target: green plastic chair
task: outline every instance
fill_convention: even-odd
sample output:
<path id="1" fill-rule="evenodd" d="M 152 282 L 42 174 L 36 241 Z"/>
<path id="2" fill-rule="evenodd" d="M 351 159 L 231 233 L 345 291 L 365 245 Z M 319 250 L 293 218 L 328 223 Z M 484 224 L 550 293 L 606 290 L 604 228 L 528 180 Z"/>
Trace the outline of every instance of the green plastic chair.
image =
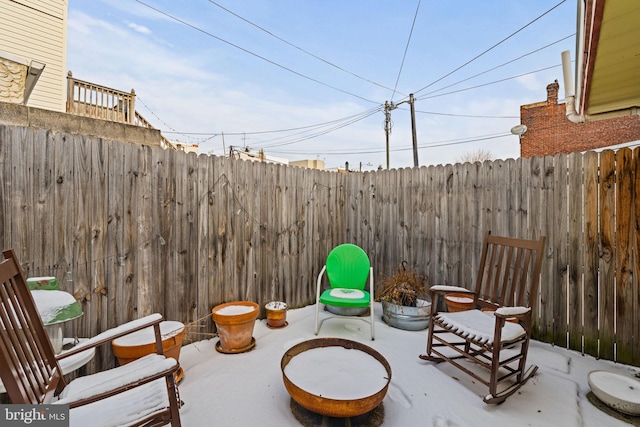
<path id="1" fill-rule="evenodd" d="M 375 340 L 374 321 L 374 309 L 373 305 L 374 297 L 373 274 L 373 267 L 371 267 L 368 255 L 359 246 L 352 244 L 343 244 L 334 248 L 329 254 L 325 265 L 318 276 L 317 283 L 316 310 L 316 323 L 315 332 L 317 336 L 323 322 L 331 318 L 351 318 L 364 321 L 371 324 L 371 339 Z M 320 304 L 349 308 L 369 308 L 369 316 L 330 315 L 319 321 Z M 330 288 L 323 291 L 322 286 L 322 279 L 326 271 Z M 369 291 L 365 290 L 368 277 Z"/>

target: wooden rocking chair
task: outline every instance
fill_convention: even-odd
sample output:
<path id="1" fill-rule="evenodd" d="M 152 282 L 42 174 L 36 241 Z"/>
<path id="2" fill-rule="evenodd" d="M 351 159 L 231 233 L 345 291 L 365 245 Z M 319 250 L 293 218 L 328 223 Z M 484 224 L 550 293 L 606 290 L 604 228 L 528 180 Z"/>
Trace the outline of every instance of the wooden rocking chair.
<path id="1" fill-rule="evenodd" d="M 488 232 L 485 237 L 474 291 L 455 286 L 434 286 L 430 288 L 432 304 L 426 354 L 418 356 L 424 360 L 438 362 L 447 361 L 489 388 L 489 393 L 484 398 L 485 403 L 500 403 L 519 389 L 538 369 L 534 364 L 525 371 L 532 324 L 532 310 L 537 295 L 545 238 L 530 240 L 493 236 Z M 451 292 L 467 294 L 474 302 L 474 309 L 457 312 L 437 312 L 439 298 Z M 455 359 L 465 358 L 488 369 L 489 376 L 476 373 Z"/>
<path id="2" fill-rule="evenodd" d="M 175 427 L 180 425 L 178 394 L 174 376 L 179 367 L 176 359 L 164 357 L 159 325 L 163 317 L 157 314 L 138 319 L 102 333 L 80 344 L 56 358 L 51 342 L 48 337 L 21 268 L 12 249 L 2 253 L 5 259 L 0 262 L 0 376 L 12 404 L 68 404 L 70 409 L 70 426 L 124 426 L 158 426 L 170 423 Z M 58 360 L 85 351 L 90 348 L 107 343 L 116 338 L 152 326 L 155 330 L 157 354 L 151 354 L 120 367 L 78 378 L 67 384 L 63 376 Z"/>

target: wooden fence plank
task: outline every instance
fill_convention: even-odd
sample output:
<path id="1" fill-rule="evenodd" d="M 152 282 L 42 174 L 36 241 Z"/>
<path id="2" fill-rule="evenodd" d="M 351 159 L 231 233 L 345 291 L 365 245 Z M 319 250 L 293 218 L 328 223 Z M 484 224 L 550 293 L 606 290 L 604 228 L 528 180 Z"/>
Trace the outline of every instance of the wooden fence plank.
<path id="1" fill-rule="evenodd" d="M 541 198 L 538 202 L 542 204 L 541 215 L 542 234 L 546 235 L 548 241 L 555 242 L 556 237 L 555 232 L 555 212 L 556 208 L 553 203 L 554 199 L 555 169 L 554 158 L 550 156 L 545 156 L 542 161 L 541 180 Z M 546 342 L 553 342 L 554 314 L 554 288 L 550 287 L 542 287 L 541 291 L 540 308 L 541 316 L 539 324 L 540 338 Z M 547 255 L 544 261 L 541 276 L 541 281 L 545 282 L 554 281 L 558 286 L 559 284 L 556 279 L 556 275 L 558 271 L 554 260 L 556 256 L 557 249 L 555 245 L 547 245 Z"/>
<path id="2" fill-rule="evenodd" d="M 426 272 L 426 242 L 427 240 L 425 231 L 426 215 L 426 195 L 423 186 L 422 176 L 427 168 L 411 168 L 412 180 L 412 186 L 409 190 L 413 198 L 412 205 L 410 206 L 412 219 L 410 238 L 411 236 L 412 248 L 409 259 L 410 264 L 414 266 L 419 274 L 424 276 Z M 368 173 L 367 176 L 371 177 L 373 173 Z"/>
<path id="3" fill-rule="evenodd" d="M 575 153 L 568 156 L 568 169 L 567 173 L 568 183 L 567 201 L 568 205 L 568 266 L 567 277 L 568 281 L 567 288 L 568 310 L 567 317 L 569 341 L 571 348 L 582 350 L 583 319 L 584 301 L 584 264 L 585 254 L 582 249 L 584 242 L 582 208 L 583 210 L 584 191 L 583 187 L 584 177 L 582 160 L 583 156 L 579 153 Z"/>
<path id="4" fill-rule="evenodd" d="M 12 183 L 12 174 L 13 168 L 11 167 L 12 151 L 14 146 L 18 148 L 18 142 L 14 141 L 15 127 L 0 126 L 0 201 L 11 200 L 11 187 L 6 188 L 6 183 Z M 11 247 L 12 226 L 11 217 L 12 219 L 11 204 L 5 202 L 0 205 L 0 238 L 4 245 L 2 249 Z"/>
<path id="5" fill-rule="evenodd" d="M 616 315 L 615 323 L 616 327 L 616 359 L 622 363 L 631 363 L 634 359 L 633 348 L 634 334 L 633 316 L 634 302 L 637 289 L 634 285 L 634 272 L 632 256 L 632 196 L 635 192 L 633 174 L 632 153 L 630 149 L 624 148 L 615 152 L 616 164 L 616 219 L 615 223 L 616 233 L 615 267 L 616 275 L 615 299 Z"/>
<path id="6" fill-rule="evenodd" d="M 106 244 L 108 221 L 108 198 L 109 194 L 108 183 L 108 170 L 109 164 L 108 145 L 101 139 L 91 141 L 91 174 L 89 187 L 93 189 L 91 193 L 91 219 L 90 223 L 91 237 L 90 257 L 91 286 L 89 290 L 91 297 L 91 303 L 85 305 L 86 310 L 84 314 L 90 323 L 89 328 L 90 333 L 96 330 L 105 330 L 109 327 L 108 322 L 108 291 L 109 275 L 108 264 L 113 261 L 107 251 L 108 245 Z M 97 366 L 101 366 L 103 360 L 107 360 L 110 349 L 106 346 L 102 346 L 98 350 L 95 362 Z M 65 336 L 75 336 L 74 324 L 70 324 L 65 332 Z"/>
<path id="7" fill-rule="evenodd" d="M 155 151 L 157 171 L 158 176 L 156 177 L 158 197 L 158 204 L 156 208 L 158 220 L 158 238 L 157 255 L 159 259 L 159 266 L 158 273 L 159 279 L 162 284 L 162 290 L 156 297 L 163 308 L 160 312 L 167 318 L 175 319 L 174 314 L 169 306 L 174 299 L 174 295 L 176 283 L 174 263 L 176 246 L 176 226 L 177 222 L 176 213 L 177 209 L 176 190 L 176 164 L 178 156 L 174 153 L 166 150 Z"/>
<path id="8" fill-rule="evenodd" d="M 421 229 L 424 231 L 425 237 L 423 261 L 425 266 L 422 274 L 426 275 L 431 285 L 437 284 L 437 281 L 435 269 L 436 263 L 434 249 L 435 247 L 434 240 L 436 236 L 435 230 L 436 216 L 435 212 L 436 196 L 434 190 L 434 176 L 435 166 L 430 166 L 425 168 L 421 168 L 421 184 L 424 194 L 424 221 L 421 225 Z"/>
<path id="9" fill-rule="evenodd" d="M 446 224 L 447 218 L 446 206 L 443 202 L 446 196 L 446 179 L 444 166 L 438 165 L 434 169 L 432 188 L 433 212 L 434 223 L 433 230 L 433 245 L 431 253 L 433 268 L 434 284 L 444 284 L 448 285 L 452 284 L 447 276 L 446 255 L 445 239 L 447 230 Z"/>
<path id="10" fill-rule="evenodd" d="M 58 272 L 55 276 L 59 279 L 60 289 L 73 293 L 72 281 L 75 268 L 73 261 L 73 232 L 71 231 L 75 221 L 74 175 L 74 143 L 69 135 L 57 134 L 54 141 L 53 151 L 56 185 L 54 193 L 54 203 L 56 219 L 55 228 L 53 229 L 54 239 L 53 255 L 55 259 L 54 263 Z M 90 332 L 78 330 L 78 334 Z"/>
<path id="11" fill-rule="evenodd" d="M 164 176 L 164 154 L 165 150 L 159 147 L 152 147 L 150 152 L 149 167 L 149 175 L 147 179 L 149 184 L 150 225 L 151 229 L 149 247 L 150 254 L 149 261 L 150 277 L 149 290 L 151 297 L 149 308 L 152 313 L 160 313 L 164 314 L 164 292 L 163 263 L 163 250 L 166 245 L 165 232 L 162 223 L 162 218 L 164 215 L 163 202 Z"/>
<path id="12" fill-rule="evenodd" d="M 584 255 L 584 282 L 583 303 L 584 307 L 583 320 L 584 326 L 583 330 L 584 352 L 599 358 L 599 317 L 600 309 L 599 276 L 600 248 L 599 227 L 599 155 L 594 152 L 588 152 L 583 156 L 584 176 L 584 199 L 582 199 L 584 220 L 584 244 L 582 248 Z"/>
<path id="13" fill-rule="evenodd" d="M 137 188 L 140 184 L 141 177 L 138 177 L 138 158 L 140 150 L 130 144 L 125 144 L 123 155 L 124 164 L 123 169 L 125 184 L 123 190 L 122 225 L 123 231 L 122 244 L 119 255 L 121 272 L 123 281 L 117 289 L 116 302 L 116 324 L 121 324 L 133 319 L 140 317 L 137 313 L 138 302 L 137 297 L 137 278 L 135 274 L 135 269 L 138 258 L 137 248 L 139 243 L 137 224 L 138 193 Z"/>
<path id="14" fill-rule="evenodd" d="M 615 212 L 615 154 L 611 151 L 600 152 L 600 210 L 599 214 L 600 220 L 600 238 L 599 285 L 599 316 L 601 320 L 599 327 L 599 336 L 600 344 L 598 356 L 609 359 L 613 359 L 615 351 L 615 328 L 614 324 L 615 312 L 615 295 L 616 257 L 615 248 L 616 244 L 615 231 L 615 221 L 613 213 Z"/>
<path id="15" fill-rule="evenodd" d="M 569 283 L 567 264 L 568 266 L 568 259 L 567 236 L 568 234 L 568 201 L 570 196 L 567 190 L 567 158 L 565 154 L 559 154 L 553 158 L 553 201 L 552 206 L 554 210 L 553 223 L 554 247 L 555 247 L 552 272 L 558 283 L 553 289 L 553 342 L 557 345 L 566 346 L 567 340 L 567 295 Z"/>
<path id="16" fill-rule="evenodd" d="M 546 236 L 542 223 L 545 203 L 543 198 L 543 159 L 536 157 L 531 158 L 528 181 L 530 185 L 528 190 L 529 222 L 530 238 L 538 238 L 541 236 Z M 540 286 L 539 292 L 534 313 L 533 312 L 534 323 L 532 331 L 532 337 L 536 339 L 540 339 L 544 330 L 541 326 L 543 309 L 542 304 L 542 296 L 544 292 L 544 286 Z M 547 237 L 546 243 L 544 248 L 545 252 L 541 271 L 541 276 L 548 267 L 548 260 L 549 246 L 552 246 L 552 240 Z M 541 279 L 541 284 L 547 282 Z"/>
<path id="17" fill-rule="evenodd" d="M 632 242 L 631 250 L 633 254 L 633 261 L 632 272 L 634 292 L 634 296 L 632 304 L 632 313 L 627 319 L 632 325 L 634 340 L 632 346 L 632 351 L 633 359 L 631 363 L 635 366 L 640 365 L 640 279 L 638 278 L 640 271 L 640 198 L 638 194 L 640 191 L 640 148 L 638 147 L 633 150 L 633 182 L 631 208 L 633 209 Z"/>
<path id="18" fill-rule="evenodd" d="M 182 152 L 176 156 L 175 169 L 175 220 L 174 224 L 175 230 L 173 246 L 173 257 L 174 279 L 168 291 L 168 296 L 172 302 L 166 313 L 166 317 L 173 320 L 186 317 L 189 304 L 190 268 L 190 257 L 196 256 L 191 249 L 192 245 L 190 228 L 194 227 L 195 219 L 192 210 L 197 202 L 191 199 L 193 194 L 190 190 L 191 182 L 190 164 L 187 154 Z"/>
<path id="19" fill-rule="evenodd" d="M 33 186 L 32 167 L 31 163 L 34 147 L 33 139 L 39 135 L 22 129 L 17 131 L 14 135 L 17 149 L 11 150 L 11 180 L 13 184 L 11 198 L 12 238 L 9 246 L 15 249 L 27 277 L 32 275 L 31 271 L 32 257 L 28 251 L 31 244 L 30 236 L 34 235 L 32 214 Z"/>
<path id="20" fill-rule="evenodd" d="M 184 238 L 185 258 L 184 262 L 185 268 L 185 275 L 184 279 L 185 287 L 185 293 L 184 304 L 178 311 L 180 317 L 170 319 L 175 320 L 181 317 L 185 323 L 189 323 L 193 322 L 200 317 L 197 311 L 198 289 L 198 284 L 197 275 L 199 263 L 202 261 L 200 253 L 193 250 L 193 247 L 197 245 L 198 237 L 199 223 L 201 222 L 199 205 L 206 201 L 201 197 L 206 194 L 206 189 L 199 188 L 198 175 L 198 156 L 192 152 L 186 153 L 187 175 L 187 189 L 185 202 L 188 206 L 186 228 L 186 234 L 182 237 Z"/>
<path id="21" fill-rule="evenodd" d="M 198 161 L 199 214 L 198 247 L 199 259 L 197 277 L 198 300 L 196 302 L 196 317 L 188 327 L 188 338 L 192 340 L 206 339 L 213 331 L 213 323 L 210 315 L 215 303 L 216 275 L 215 254 L 216 241 L 211 237 L 216 235 L 215 228 L 216 224 L 214 218 L 216 208 L 215 201 L 216 184 L 215 175 L 216 165 L 214 156 L 200 155 Z"/>
<path id="22" fill-rule="evenodd" d="M 451 281 L 458 284 L 469 281 L 467 277 L 462 275 L 463 267 L 468 261 L 468 254 L 464 249 L 464 239 L 462 238 L 464 221 L 464 213 L 461 208 L 464 181 L 462 174 L 458 164 L 454 165 L 448 165 L 451 167 L 447 185 L 447 192 L 448 226 L 447 239 L 451 242 L 448 247 L 447 252 L 453 255 L 450 259 L 449 263 L 450 269 L 448 274 Z M 455 250 L 451 249 L 455 246 Z"/>
<path id="23" fill-rule="evenodd" d="M 34 187 L 31 205 L 33 209 L 33 225 L 35 233 L 31 237 L 32 260 L 31 271 L 32 276 L 56 276 L 50 262 L 50 254 L 53 249 L 53 236 L 51 232 L 55 223 L 55 214 L 52 195 L 54 190 L 53 167 L 52 145 L 47 143 L 44 150 L 34 146 L 32 151 L 33 159 L 33 167 L 32 165 Z M 49 141 L 53 136 L 51 132 L 46 132 L 45 135 L 39 135 L 34 142 L 38 143 L 43 139 Z"/>
<path id="24" fill-rule="evenodd" d="M 132 217 L 136 225 L 135 233 L 138 241 L 136 249 L 137 259 L 134 270 L 137 307 L 137 316 L 142 317 L 153 313 L 154 303 L 153 282 L 155 278 L 152 259 L 156 256 L 153 249 L 155 249 L 154 240 L 157 240 L 157 231 L 154 232 L 155 226 L 153 222 L 152 189 L 151 173 L 152 169 L 152 154 L 149 146 L 143 146 L 139 151 L 136 168 L 136 192 L 133 198 L 136 200 L 135 213 Z"/>
<path id="25" fill-rule="evenodd" d="M 125 282 L 124 268 L 125 262 L 125 256 L 123 247 L 124 241 L 124 189 L 126 180 L 125 163 L 125 144 L 107 143 L 107 150 L 108 165 L 107 174 L 107 220 L 105 233 L 106 253 L 106 300 L 101 303 L 103 307 L 100 311 L 109 327 L 117 326 L 122 321 L 117 313 L 127 311 L 128 307 L 119 306 Z"/>
<path id="26" fill-rule="evenodd" d="M 94 189 L 89 186 L 91 175 L 91 164 L 92 138 L 79 136 L 74 136 L 72 140 L 73 146 L 73 186 L 72 193 L 74 197 L 73 206 L 74 210 L 72 264 L 76 267 L 68 279 L 73 281 L 73 294 L 83 305 L 83 309 L 89 312 L 89 316 L 83 316 L 75 322 L 80 336 L 87 336 L 91 326 L 91 315 L 90 304 L 84 304 L 91 300 L 91 277 L 90 243 L 91 236 L 90 227 L 92 211 L 90 203 Z"/>

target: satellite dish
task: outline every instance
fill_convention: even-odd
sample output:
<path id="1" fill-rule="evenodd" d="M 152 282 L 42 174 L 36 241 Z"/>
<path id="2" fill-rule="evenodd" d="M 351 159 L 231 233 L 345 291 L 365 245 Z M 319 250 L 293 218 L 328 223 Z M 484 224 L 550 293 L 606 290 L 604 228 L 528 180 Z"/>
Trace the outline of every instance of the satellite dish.
<path id="1" fill-rule="evenodd" d="M 511 128 L 510 132 L 515 135 L 522 136 L 527 130 L 527 126 L 522 124 L 518 125 L 517 125 Z"/>

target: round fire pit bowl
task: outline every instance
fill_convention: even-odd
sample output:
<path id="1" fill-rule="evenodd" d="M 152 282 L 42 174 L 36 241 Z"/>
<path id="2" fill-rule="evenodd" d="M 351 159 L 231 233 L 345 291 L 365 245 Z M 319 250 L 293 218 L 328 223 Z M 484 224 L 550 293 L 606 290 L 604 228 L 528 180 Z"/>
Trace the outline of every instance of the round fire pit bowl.
<path id="1" fill-rule="evenodd" d="M 280 361 L 285 387 L 293 400 L 308 410 L 325 416 L 345 418 L 359 416 L 370 412 L 380 404 L 386 395 L 391 378 L 391 367 L 384 357 L 377 351 L 361 343 L 345 339 L 335 338 L 320 338 L 302 342 L 287 350 Z"/>

